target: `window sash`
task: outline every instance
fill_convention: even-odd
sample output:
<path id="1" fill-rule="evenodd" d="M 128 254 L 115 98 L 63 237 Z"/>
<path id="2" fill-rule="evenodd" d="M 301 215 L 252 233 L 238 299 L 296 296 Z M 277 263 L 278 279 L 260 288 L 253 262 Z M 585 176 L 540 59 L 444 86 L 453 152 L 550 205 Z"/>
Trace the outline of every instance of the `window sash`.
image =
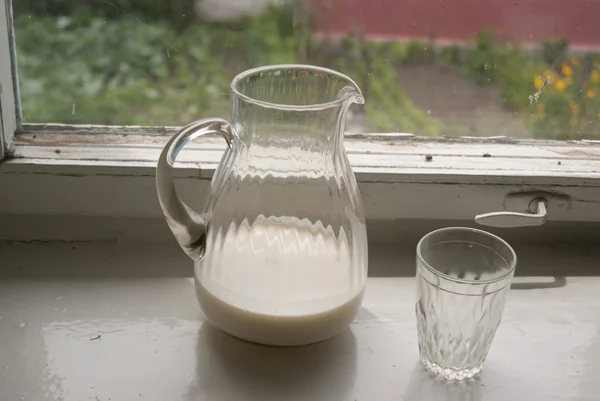
<path id="1" fill-rule="evenodd" d="M 9 153 L 12 147 L 14 135 L 18 128 L 20 120 L 20 107 L 18 91 L 18 84 L 15 53 L 14 46 L 14 36 L 12 18 L 12 9 L 10 0 L 5 0 L 3 4 L 0 4 L 0 160 L 6 157 Z"/>
<path id="2" fill-rule="evenodd" d="M 526 184 L 600 186 L 600 143 L 596 141 L 571 141 L 513 140 L 509 138 L 436 138 L 416 137 L 404 134 L 362 134 L 345 136 L 345 146 L 353 168 L 358 175 L 368 181 L 403 182 L 452 182 L 502 184 Z M 112 164 L 136 163 L 153 169 L 156 160 L 168 138 L 176 132 L 177 127 L 97 126 L 66 126 L 58 124 L 38 124 L 25 126 L 26 130 L 17 134 L 15 157 L 28 160 L 67 161 L 70 165 L 78 160 Z M 222 155 L 226 145 L 220 137 L 204 137 L 187 145 L 178 159 L 181 165 L 202 166 L 202 178 L 210 178 Z"/>

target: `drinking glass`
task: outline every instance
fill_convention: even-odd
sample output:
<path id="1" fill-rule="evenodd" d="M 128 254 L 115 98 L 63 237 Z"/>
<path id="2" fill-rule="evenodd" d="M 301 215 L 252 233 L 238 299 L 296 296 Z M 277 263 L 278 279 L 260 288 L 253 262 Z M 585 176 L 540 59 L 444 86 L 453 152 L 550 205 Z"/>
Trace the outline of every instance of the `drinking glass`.
<path id="1" fill-rule="evenodd" d="M 453 227 L 436 230 L 423 237 L 417 245 L 417 293 L 416 312 L 420 358 L 426 369 L 438 376 L 450 380 L 462 380 L 474 377 L 481 369 L 501 319 L 507 295 L 516 265 L 516 254 L 509 244 L 497 236 L 484 231 L 470 228 Z"/>

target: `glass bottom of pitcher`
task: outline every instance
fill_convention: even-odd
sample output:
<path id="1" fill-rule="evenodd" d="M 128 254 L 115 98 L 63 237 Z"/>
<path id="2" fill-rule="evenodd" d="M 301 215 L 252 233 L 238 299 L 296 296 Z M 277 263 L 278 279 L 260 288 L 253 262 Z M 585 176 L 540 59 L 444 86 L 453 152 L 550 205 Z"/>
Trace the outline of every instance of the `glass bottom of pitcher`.
<path id="1" fill-rule="evenodd" d="M 209 322 L 229 335 L 251 342 L 274 346 L 301 346 L 326 340 L 340 333 L 350 325 L 359 310 L 363 296 L 363 290 L 350 299 L 333 308 L 316 313 L 309 313 L 302 315 L 272 315 L 250 311 L 228 303 L 213 294 L 202 285 L 196 277 L 195 282 L 196 296 L 201 307 Z"/>
<path id="2" fill-rule="evenodd" d="M 427 370 L 436 376 L 448 380 L 455 380 L 459 381 L 471 379 L 475 376 L 482 370 L 483 364 L 480 364 L 476 366 L 461 369 L 451 368 L 446 368 L 442 367 L 437 364 L 432 362 L 425 356 L 421 354 L 420 358 L 422 363 Z"/>

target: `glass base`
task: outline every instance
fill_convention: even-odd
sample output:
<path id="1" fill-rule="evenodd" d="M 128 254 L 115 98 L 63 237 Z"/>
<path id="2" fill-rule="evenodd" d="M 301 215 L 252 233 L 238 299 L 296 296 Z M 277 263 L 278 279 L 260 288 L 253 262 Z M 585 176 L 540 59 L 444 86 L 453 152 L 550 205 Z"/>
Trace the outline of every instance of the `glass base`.
<path id="1" fill-rule="evenodd" d="M 449 368 L 445 368 L 438 365 L 432 362 L 428 359 L 425 356 L 421 355 L 421 361 L 425 368 L 436 376 L 448 380 L 455 380 L 459 381 L 464 380 L 471 379 L 481 371 L 483 365 L 481 364 L 473 367 L 461 369 Z"/>

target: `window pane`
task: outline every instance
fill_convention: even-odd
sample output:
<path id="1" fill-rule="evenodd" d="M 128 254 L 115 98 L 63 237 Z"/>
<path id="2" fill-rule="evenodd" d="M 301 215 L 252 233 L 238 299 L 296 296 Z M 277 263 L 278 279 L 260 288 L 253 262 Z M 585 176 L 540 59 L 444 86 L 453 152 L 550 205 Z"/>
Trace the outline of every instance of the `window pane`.
<path id="1" fill-rule="evenodd" d="M 579 0 L 533 0 L 517 1 L 495 0 L 306 0 L 293 3 L 275 0 L 22 0 L 13 2 L 23 122 L 50 122 L 92 124 L 178 125 L 203 117 L 229 115 L 229 82 L 234 75 L 250 67 L 278 63 L 305 62 L 334 68 L 353 77 L 366 93 L 366 105 L 354 107 L 349 116 L 348 132 L 406 132 L 424 136 L 508 136 L 519 138 L 570 139 L 600 139 L 600 43 L 600 1 Z"/>

